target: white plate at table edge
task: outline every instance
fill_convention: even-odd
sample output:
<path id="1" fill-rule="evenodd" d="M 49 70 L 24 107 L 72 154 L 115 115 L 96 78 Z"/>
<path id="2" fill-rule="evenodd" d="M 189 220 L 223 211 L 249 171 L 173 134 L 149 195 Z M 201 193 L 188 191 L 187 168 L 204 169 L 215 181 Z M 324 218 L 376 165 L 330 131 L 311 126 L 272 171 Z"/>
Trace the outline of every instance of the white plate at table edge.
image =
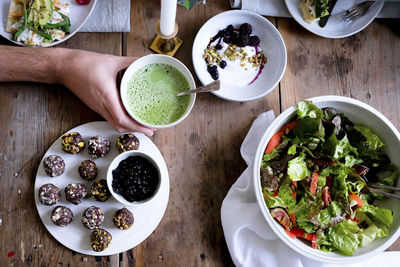
<path id="1" fill-rule="evenodd" d="M 342 21 L 341 19 L 335 17 L 335 15 L 346 10 L 356 4 L 363 1 L 361 0 L 355 0 L 351 3 L 347 1 L 345 8 L 342 4 L 344 3 L 343 0 L 338 0 L 332 12 L 332 15 L 329 19 L 326 26 L 322 29 L 318 24 L 318 20 L 310 24 L 304 21 L 302 14 L 298 6 L 301 0 L 285 0 L 286 7 L 293 18 L 303 27 L 309 31 L 319 36 L 327 38 L 343 38 L 348 37 L 357 33 L 364 29 L 372 22 L 382 9 L 384 2 L 374 3 L 369 9 L 365 15 L 359 19 L 353 22 L 349 21 L 349 22 Z M 353 30 L 348 30 L 348 32 L 344 34 L 340 34 L 336 35 L 324 33 L 324 30 L 328 29 L 334 25 L 337 27 L 336 25 L 344 25 L 340 28 L 344 28 L 346 26 L 351 25 L 351 23 L 361 24 Z"/>
<path id="2" fill-rule="evenodd" d="M 59 243 L 72 250 L 86 255 L 97 256 L 105 256 L 117 254 L 133 248 L 145 240 L 156 228 L 160 222 L 165 212 L 169 197 L 169 180 L 168 169 L 160 151 L 150 139 L 141 133 L 134 133 L 139 140 L 139 147 L 138 151 L 143 151 L 150 155 L 159 163 L 160 169 L 160 173 L 163 177 L 158 194 L 145 205 L 138 207 L 125 207 L 134 213 L 134 224 L 129 230 L 120 230 L 115 227 L 112 222 L 112 216 L 116 210 L 124 206 L 112 197 L 105 202 L 99 202 L 92 199 L 86 199 L 78 206 L 66 201 L 64 191 L 65 185 L 74 182 L 80 182 L 85 184 L 90 191 L 90 186 L 93 182 L 86 181 L 79 177 L 77 169 L 80 162 L 85 159 L 90 159 L 86 148 L 79 153 L 74 155 L 61 151 L 61 136 L 51 145 L 44 155 L 40 163 L 35 180 L 34 191 L 35 204 L 39 215 L 44 225 L 49 232 Z M 97 121 L 80 125 L 66 132 L 67 133 L 76 131 L 82 134 L 86 145 L 89 138 L 95 135 L 100 135 L 106 137 L 111 142 L 111 146 L 110 150 L 104 158 L 96 159 L 95 161 L 99 169 L 99 174 L 97 179 L 106 179 L 108 165 L 111 161 L 118 153 L 115 148 L 115 139 L 123 133 L 118 133 L 112 128 L 110 124 L 104 121 Z M 101 252 L 96 252 L 91 249 L 89 237 L 92 231 L 85 228 L 81 222 L 81 218 L 83 210 L 92 205 L 97 206 L 103 209 L 105 216 L 104 222 L 101 227 L 112 234 L 112 240 L 110 246 L 105 250 Z M 56 205 L 50 206 L 46 206 L 40 203 L 38 199 L 38 190 L 42 184 L 52 183 L 59 187 L 62 196 L 60 201 Z M 64 160 L 66 164 L 65 171 L 63 175 L 53 178 L 46 175 L 43 169 L 43 159 L 52 154 L 60 155 Z M 50 214 L 54 207 L 59 205 L 66 206 L 72 210 L 74 214 L 74 219 L 71 224 L 65 227 L 59 227 L 54 225 L 50 218 Z M 129 234 L 133 238 L 126 238 Z"/>
<path id="3" fill-rule="evenodd" d="M 203 36 L 210 38 L 209 28 L 215 28 L 214 26 L 210 26 L 212 23 L 221 24 L 221 27 L 226 27 L 229 23 L 238 24 L 238 22 L 227 21 L 226 18 L 239 16 L 243 17 L 240 23 L 248 22 L 251 24 L 251 20 L 256 20 L 266 27 L 259 27 L 252 25 L 253 28 L 257 28 L 256 32 L 251 34 L 256 34 L 259 36 L 264 47 L 260 46 L 267 58 L 267 63 L 264 68 L 263 71 L 256 81 L 250 85 L 233 87 L 232 85 L 227 85 L 221 82 L 221 90 L 211 92 L 215 95 L 225 100 L 237 102 L 243 102 L 255 100 L 265 96 L 273 90 L 279 83 L 282 78 L 286 68 L 287 60 L 287 56 L 286 47 L 283 38 L 277 28 L 268 20 L 264 17 L 256 13 L 245 10 L 228 10 L 213 16 L 204 23 L 197 33 L 192 48 L 192 62 L 196 75 L 202 84 L 205 85 L 213 81 L 211 77 L 208 73 L 204 75 L 202 70 L 200 64 L 204 64 L 204 59 L 198 57 L 200 52 L 201 56 L 205 48 L 201 45 Z M 267 38 L 259 34 L 264 28 L 268 29 L 270 37 L 277 40 L 275 44 L 279 43 L 279 48 L 283 51 L 278 51 L 283 60 L 276 58 L 276 64 L 272 65 L 269 60 L 270 56 L 268 55 L 269 51 L 265 47 L 267 42 L 262 39 Z M 268 90 L 263 90 L 263 92 L 259 92 L 252 96 L 246 96 L 240 97 L 232 95 L 231 91 L 240 89 L 240 91 L 248 89 L 243 87 L 261 87 L 265 88 L 266 84 L 262 84 L 264 80 L 273 80 L 274 84 L 268 85 Z M 266 75 L 270 75 L 268 68 L 273 67 L 276 72 L 273 77 L 266 77 Z M 223 28 L 216 28 L 216 30 L 220 30 Z M 227 94 L 226 92 L 231 93 L 231 95 Z"/>
<path id="4" fill-rule="evenodd" d="M 85 5 L 79 5 L 73 0 L 69 0 L 70 8 L 69 16 L 71 23 L 71 29 L 74 29 L 70 33 L 65 35 L 64 39 L 53 42 L 45 47 L 51 47 L 59 44 L 67 40 L 80 30 L 81 27 L 85 24 L 87 20 L 90 16 L 93 11 L 96 4 L 97 0 L 91 0 L 89 4 Z M 18 45 L 23 46 L 27 46 L 26 44 L 12 40 L 12 34 L 5 31 L 7 20 L 10 0 L 5 0 L 1 3 L 2 7 L 0 7 L 0 23 L 1 21 L 0 35 L 11 42 Z M 74 8 L 83 8 L 87 9 L 86 13 L 88 14 L 84 17 L 77 17 L 72 13 Z M 73 22 L 77 19 L 76 18 L 80 21 L 77 22 Z M 75 29 L 75 26 L 77 23 L 78 25 Z"/>

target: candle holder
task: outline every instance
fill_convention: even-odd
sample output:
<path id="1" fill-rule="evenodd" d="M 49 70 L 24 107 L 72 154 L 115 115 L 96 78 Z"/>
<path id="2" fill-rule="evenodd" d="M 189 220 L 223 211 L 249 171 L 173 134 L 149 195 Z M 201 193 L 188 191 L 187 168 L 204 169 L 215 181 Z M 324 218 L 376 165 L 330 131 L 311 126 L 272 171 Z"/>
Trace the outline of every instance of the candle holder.
<path id="1" fill-rule="evenodd" d="M 156 32 L 157 36 L 156 37 L 153 41 L 150 47 L 150 49 L 159 54 L 169 55 L 170 56 L 174 56 L 174 55 L 179 48 L 183 42 L 181 39 L 176 36 L 176 35 L 178 31 L 178 26 L 175 22 L 174 32 L 170 36 L 166 36 L 161 33 L 160 26 L 160 21 L 158 21 L 156 25 Z"/>

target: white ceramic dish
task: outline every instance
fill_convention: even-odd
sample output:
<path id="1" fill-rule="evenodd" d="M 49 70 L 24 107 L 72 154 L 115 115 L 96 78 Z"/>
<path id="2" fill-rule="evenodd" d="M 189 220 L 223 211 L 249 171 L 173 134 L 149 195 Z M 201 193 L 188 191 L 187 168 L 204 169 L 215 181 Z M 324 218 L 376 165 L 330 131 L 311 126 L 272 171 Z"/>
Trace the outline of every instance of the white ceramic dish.
<path id="1" fill-rule="evenodd" d="M 89 17 L 93 10 L 97 1 L 98 0 L 91 0 L 89 4 L 85 5 L 78 5 L 75 0 L 69 0 L 70 11 L 69 16 L 71 24 L 70 33 L 65 35 L 64 39 L 53 42 L 46 47 L 54 46 L 59 44 L 65 41 L 74 35 L 84 25 L 86 21 Z M 22 46 L 26 46 L 24 43 L 18 42 L 12 40 L 12 34 L 6 32 L 7 19 L 9 10 L 10 0 L 1 0 L 0 7 L 0 35 L 14 43 Z"/>
<path id="2" fill-rule="evenodd" d="M 65 200 L 64 188 L 69 184 L 75 182 L 79 182 L 85 184 L 89 190 L 93 182 L 86 181 L 81 178 L 78 173 L 78 166 L 82 161 L 90 158 L 88 154 L 87 148 L 75 155 L 69 154 L 61 150 L 61 137 L 54 142 L 45 154 L 39 166 L 35 181 L 34 192 L 35 203 L 40 217 L 44 225 L 52 236 L 59 242 L 66 247 L 72 250 L 83 254 L 97 256 L 103 256 L 117 254 L 132 248 L 144 241 L 155 229 L 163 217 L 168 202 L 169 194 L 169 179 L 167 167 L 163 158 L 160 152 L 151 140 L 144 135 L 139 133 L 134 133 L 140 142 L 138 151 L 148 154 L 157 162 L 160 169 L 161 181 L 159 191 L 153 198 L 144 205 L 135 207 L 126 207 L 134 214 L 134 224 L 129 230 L 120 230 L 115 227 L 112 221 L 113 213 L 125 206 L 112 197 L 104 202 L 100 202 L 96 201 L 92 198 L 86 199 L 80 204 L 76 206 Z M 69 132 L 78 132 L 82 135 L 86 142 L 91 136 L 100 135 L 108 139 L 111 143 L 111 148 L 104 158 L 100 158 L 95 160 L 98 170 L 98 175 L 97 179 L 106 179 L 107 172 L 109 164 L 118 154 L 115 148 L 115 144 L 117 137 L 122 134 L 116 132 L 108 122 L 100 121 L 81 125 L 68 131 Z M 88 207 L 93 205 L 99 207 L 103 210 L 105 217 L 104 221 L 101 227 L 111 233 L 112 239 L 110 246 L 102 252 L 96 252 L 92 250 L 90 246 L 89 237 L 92 231 L 85 228 L 82 224 L 81 219 L 83 211 Z M 51 182 L 60 189 L 62 197 L 60 201 L 54 206 L 46 206 L 41 204 L 38 199 L 38 191 L 41 185 Z M 64 173 L 60 176 L 53 178 L 46 175 L 43 168 L 43 159 L 54 154 L 61 156 L 64 160 L 66 165 Z M 64 205 L 71 209 L 74 215 L 74 219 L 72 223 L 65 227 L 59 227 L 53 224 L 50 218 L 51 212 L 56 205 Z"/>
<path id="3" fill-rule="evenodd" d="M 165 125 L 153 125 L 143 122 L 132 113 L 129 108 L 128 101 L 126 100 L 126 96 L 129 82 L 136 71 L 143 67 L 147 65 L 156 63 L 169 65 L 173 67 L 182 73 L 188 82 L 190 89 L 196 88 L 195 82 L 192 75 L 188 69 L 183 63 L 178 60 L 170 56 L 154 54 L 142 57 L 131 64 L 125 72 L 122 79 L 120 88 L 120 93 L 123 105 L 130 116 L 136 121 L 145 126 L 155 129 L 166 128 L 171 127 L 176 125 L 182 121 L 188 116 L 194 105 L 196 97 L 196 94 L 191 94 L 191 99 L 189 105 L 186 110 L 183 116 L 178 120 L 172 123 Z"/>
<path id="4" fill-rule="evenodd" d="M 268 128 L 262 138 L 256 152 L 255 161 L 253 172 L 253 179 L 257 201 L 267 222 L 276 234 L 284 243 L 297 252 L 305 256 L 318 261 L 339 264 L 348 264 L 360 261 L 364 261 L 373 256 L 385 250 L 399 238 L 400 234 L 400 207 L 397 200 L 393 199 L 389 199 L 378 202 L 378 206 L 387 208 L 394 211 L 394 218 L 392 228 L 388 237 L 374 241 L 370 245 L 358 249 L 353 256 L 344 256 L 333 252 L 328 253 L 312 248 L 298 239 L 293 239 L 288 236 L 281 225 L 272 218 L 266 205 L 262 194 L 260 180 L 260 169 L 262 156 L 270 139 L 281 127 L 289 122 L 295 115 L 296 106 L 292 106 L 277 117 Z M 350 98 L 338 96 L 322 96 L 309 99 L 319 108 L 328 107 L 333 107 L 338 111 L 344 113 L 352 122 L 370 127 L 382 140 L 386 144 L 384 152 L 388 155 L 394 165 L 400 168 L 400 158 L 397 153 L 400 149 L 400 134 L 388 119 L 375 109 L 368 105 L 357 100 Z"/>
<path id="5" fill-rule="evenodd" d="M 161 179 L 164 178 L 161 174 L 160 167 L 156 161 L 147 153 L 140 151 L 135 150 L 133 151 L 128 151 L 121 154 L 115 157 L 110 164 L 108 168 L 107 175 L 107 184 L 110 189 L 112 196 L 123 205 L 135 207 L 146 205 L 150 201 L 158 194 L 160 188 L 160 184 L 162 183 Z M 119 194 L 114 192 L 111 188 L 112 188 L 112 184 L 113 178 L 112 171 L 116 169 L 121 161 L 131 156 L 140 156 L 145 158 L 151 162 L 154 167 L 156 167 L 158 173 L 159 181 L 158 185 L 155 192 L 153 196 L 145 200 L 138 202 L 131 202 L 127 201 L 124 197 Z"/>
<path id="6" fill-rule="evenodd" d="M 213 80 L 207 70 L 207 66 L 203 58 L 203 54 L 211 38 L 216 35 L 218 31 L 226 28 L 231 23 L 236 29 L 242 24 L 247 22 L 252 25 L 253 29 L 252 35 L 257 35 L 260 39 L 260 49 L 264 51 L 267 61 L 261 74 L 255 82 L 250 85 L 242 86 L 228 85 L 221 79 L 221 89 L 212 93 L 225 100 L 238 101 L 248 101 L 257 99 L 263 97 L 271 91 L 277 86 L 283 75 L 286 67 L 287 57 L 286 48 L 283 40 L 279 32 L 272 23 L 263 17 L 252 12 L 240 10 L 233 10 L 224 12 L 213 17 L 204 24 L 197 34 L 193 45 L 192 54 L 193 65 L 197 76 L 203 85 L 210 84 Z"/>
<path id="7" fill-rule="evenodd" d="M 362 30 L 369 25 L 378 14 L 383 7 L 384 3 L 379 1 L 373 4 L 368 10 L 364 16 L 357 20 L 352 22 L 350 21 L 346 22 L 335 16 L 346 10 L 359 3 L 365 0 L 338 0 L 331 14 L 332 14 L 324 28 L 322 28 L 318 25 L 318 21 L 313 22 L 315 23 L 310 24 L 304 21 L 301 10 L 298 7 L 301 0 L 285 0 L 286 5 L 290 13 L 295 20 L 302 26 L 306 29 L 315 34 L 323 37 L 330 38 L 341 38 L 350 36 L 357 33 Z"/>

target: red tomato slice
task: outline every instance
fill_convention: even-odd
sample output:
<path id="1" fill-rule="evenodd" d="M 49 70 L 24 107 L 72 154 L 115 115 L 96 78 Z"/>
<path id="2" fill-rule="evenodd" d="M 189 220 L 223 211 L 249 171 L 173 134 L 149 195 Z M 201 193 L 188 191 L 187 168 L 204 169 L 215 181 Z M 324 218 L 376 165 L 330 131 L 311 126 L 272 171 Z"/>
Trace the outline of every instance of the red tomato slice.
<path id="1" fill-rule="evenodd" d="M 310 192 L 311 194 L 315 194 L 317 189 L 317 185 L 319 174 L 316 172 L 315 171 L 312 175 L 312 179 L 310 187 Z"/>

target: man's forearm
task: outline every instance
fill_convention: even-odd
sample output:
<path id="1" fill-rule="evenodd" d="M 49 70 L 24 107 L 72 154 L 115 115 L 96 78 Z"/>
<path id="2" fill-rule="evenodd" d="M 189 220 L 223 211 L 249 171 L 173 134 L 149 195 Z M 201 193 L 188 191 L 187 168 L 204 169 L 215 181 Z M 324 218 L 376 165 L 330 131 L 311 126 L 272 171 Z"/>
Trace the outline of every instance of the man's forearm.
<path id="1" fill-rule="evenodd" d="M 17 81 L 28 81 L 50 83 L 56 83 L 60 82 L 60 75 L 62 64 L 62 59 L 68 51 L 68 49 L 56 48 L 31 48 L 23 47 L 1 46 L 0 44 L 0 82 Z"/>

